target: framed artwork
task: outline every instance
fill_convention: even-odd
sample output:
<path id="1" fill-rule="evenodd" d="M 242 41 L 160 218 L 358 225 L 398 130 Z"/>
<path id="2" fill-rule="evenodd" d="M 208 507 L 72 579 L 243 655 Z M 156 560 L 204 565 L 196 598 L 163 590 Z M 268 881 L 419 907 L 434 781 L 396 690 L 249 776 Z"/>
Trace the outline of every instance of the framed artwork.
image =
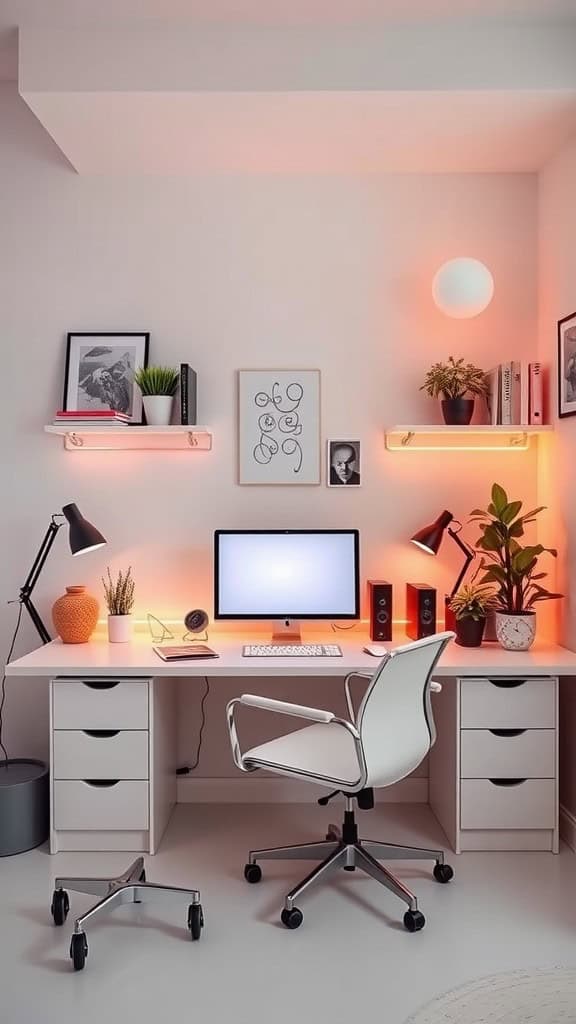
<path id="1" fill-rule="evenodd" d="M 238 370 L 238 448 L 240 484 L 289 485 L 320 485 L 320 371 L 312 369 L 298 370 L 265 370 Z"/>
<path id="2" fill-rule="evenodd" d="M 558 413 L 561 418 L 576 415 L 576 312 L 558 321 L 558 361 L 557 365 L 558 385 Z"/>
<path id="3" fill-rule="evenodd" d="M 361 445 L 359 440 L 337 440 L 329 439 L 327 443 L 327 455 L 326 482 L 329 487 L 357 487 L 361 485 L 361 464 L 360 459 Z"/>
<path id="4" fill-rule="evenodd" d="M 133 379 L 136 370 L 147 365 L 150 333 L 69 333 L 67 337 L 66 363 L 63 406 L 64 410 L 77 410 L 92 411 L 112 410 L 128 414 L 132 423 L 142 423 L 142 396 Z"/>

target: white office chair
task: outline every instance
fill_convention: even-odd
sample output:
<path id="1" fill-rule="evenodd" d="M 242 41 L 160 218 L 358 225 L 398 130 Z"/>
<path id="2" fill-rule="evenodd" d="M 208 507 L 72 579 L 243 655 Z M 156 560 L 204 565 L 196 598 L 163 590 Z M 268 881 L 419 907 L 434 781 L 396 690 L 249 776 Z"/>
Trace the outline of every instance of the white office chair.
<path id="1" fill-rule="evenodd" d="M 247 881 L 257 883 L 263 875 L 257 861 L 277 859 L 302 860 L 322 859 L 320 864 L 286 896 L 280 920 L 291 930 L 302 924 L 303 914 L 294 904 L 300 894 L 341 867 L 349 871 L 360 868 L 409 905 L 404 917 L 404 926 L 411 932 L 420 930 L 426 922 L 413 893 L 377 860 L 434 859 L 434 878 L 444 884 L 453 877 L 453 869 L 444 862 L 444 851 L 407 847 L 358 839 L 352 799 L 356 798 L 361 809 L 373 808 L 373 788 L 387 787 L 406 777 L 421 763 L 436 739 L 430 693 L 442 688 L 431 679 L 437 661 L 454 634 L 448 631 L 400 647 L 384 656 L 373 675 L 353 671 L 344 680 L 350 721 L 342 719 L 330 712 L 248 694 L 232 700 L 226 709 L 234 761 L 239 769 L 246 772 L 262 769 L 336 789 L 318 802 L 324 804 L 339 792 L 345 794 L 346 806 L 342 830 L 330 824 L 325 842 L 251 851 L 244 872 Z M 241 753 L 235 722 L 235 711 L 238 705 L 304 718 L 315 723 Z M 358 710 L 355 714 L 350 685 L 354 676 L 370 680 Z"/>

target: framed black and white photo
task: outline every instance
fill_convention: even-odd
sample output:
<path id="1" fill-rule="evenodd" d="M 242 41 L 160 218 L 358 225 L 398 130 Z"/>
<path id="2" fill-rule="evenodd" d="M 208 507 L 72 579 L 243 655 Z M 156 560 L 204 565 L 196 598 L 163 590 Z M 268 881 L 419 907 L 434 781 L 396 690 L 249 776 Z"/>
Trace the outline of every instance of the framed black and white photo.
<path id="1" fill-rule="evenodd" d="M 329 487 L 357 487 L 361 485 L 360 440 L 337 440 L 329 439 L 327 443 L 327 459 L 326 482 Z"/>
<path id="2" fill-rule="evenodd" d="M 135 385 L 134 375 L 137 370 L 147 365 L 150 333 L 69 333 L 67 337 L 66 363 L 63 408 L 68 411 L 117 411 L 128 415 L 132 423 L 142 423 L 142 400 L 139 388 Z"/>
<path id="3" fill-rule="evenodd" d="M 557 367 L 558 381 L 558 400 L 559 406 L 558 411 L 560 418 L 576 415 L 576 312 L 558 321 L 558 363 Z"/>
<path id="4" fill-rule="evenodd" d="M 315 369 L 295 370 L 238 370 L 238 451 L 240 484 L 293 485 L 320 485 L 320 371 Z"/>

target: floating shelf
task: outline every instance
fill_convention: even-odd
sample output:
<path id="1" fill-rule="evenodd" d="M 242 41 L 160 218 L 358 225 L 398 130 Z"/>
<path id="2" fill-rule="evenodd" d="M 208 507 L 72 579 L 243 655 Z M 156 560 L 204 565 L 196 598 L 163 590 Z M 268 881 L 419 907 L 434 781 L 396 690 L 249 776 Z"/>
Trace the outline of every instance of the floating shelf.
<path id="1" fill-rule="evenodd" d="M 109 427 L 105 428 L 89 425 L 75 429 L 71 429 L 65 425 L 48 425 L 44 427 L 46 433 L 61 436 L 66 450 L 73 451 L 118 451 L 206 451 L 212 449 L 212 434 L 205 426 L 124 426 L 117 429 Z"/>
<path id="2" fill-rule="evenodd" d="M 446 451 L 450 450 L 469 451 L 525 451 L 529 449 L 532 437 L 552 430 L 551 426 L 523 425 L 484 425 L 454 426 L 441 424 L 425 425 L 396 425 L 385 430 L 386 448 L 390 451 Z"/>

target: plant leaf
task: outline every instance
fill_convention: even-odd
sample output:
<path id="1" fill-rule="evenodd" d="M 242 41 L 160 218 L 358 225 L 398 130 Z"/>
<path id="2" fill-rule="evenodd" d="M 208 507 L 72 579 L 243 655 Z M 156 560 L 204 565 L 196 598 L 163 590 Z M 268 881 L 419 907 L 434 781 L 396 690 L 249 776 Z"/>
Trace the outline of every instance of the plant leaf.
<path id="1" fill-rule="evenodd" d="M 492 502 L 497 512 L 498 517 L 500 517 L 504 508 L 508 505 L 508 500 L 506 492 L 500 485 L 495 483 L 492 488 L 491 494 Z"/>

